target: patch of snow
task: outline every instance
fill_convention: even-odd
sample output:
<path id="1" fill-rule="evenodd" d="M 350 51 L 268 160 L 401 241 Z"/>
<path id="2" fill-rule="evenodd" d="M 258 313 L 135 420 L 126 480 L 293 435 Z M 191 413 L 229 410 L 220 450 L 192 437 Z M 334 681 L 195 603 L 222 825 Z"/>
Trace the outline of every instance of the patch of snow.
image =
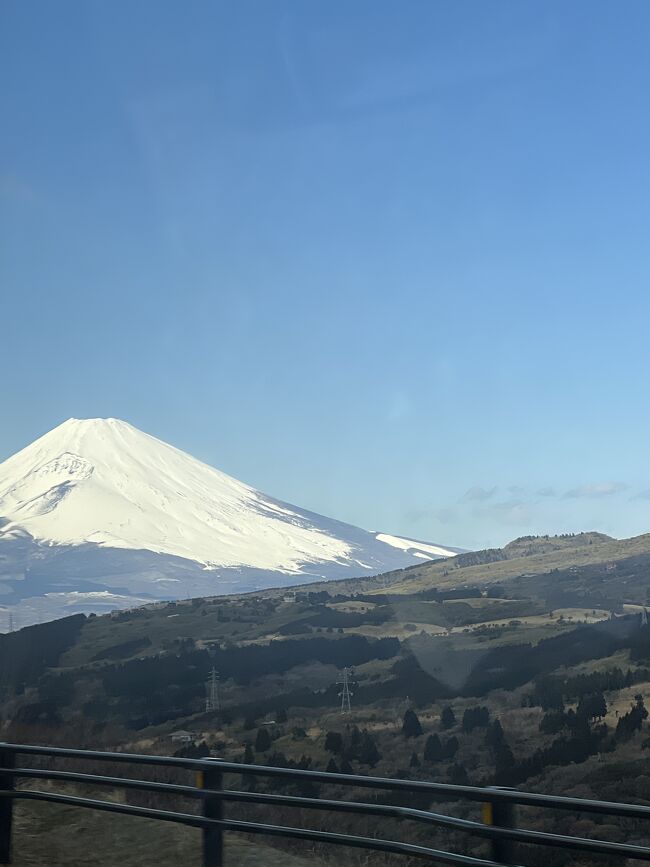
<path id="1" fill-rule="evenodd" d="M 380 533 L 376 534 L 377 540 L 399 549 L 412 552 L 414 556 L 425 556 L 426 559 L 455 556 L 455 552 L 437 545 L 430 544 L 399 537 L 384 533 Z M 426 557 L 427 554 L 431 556 Z"/>

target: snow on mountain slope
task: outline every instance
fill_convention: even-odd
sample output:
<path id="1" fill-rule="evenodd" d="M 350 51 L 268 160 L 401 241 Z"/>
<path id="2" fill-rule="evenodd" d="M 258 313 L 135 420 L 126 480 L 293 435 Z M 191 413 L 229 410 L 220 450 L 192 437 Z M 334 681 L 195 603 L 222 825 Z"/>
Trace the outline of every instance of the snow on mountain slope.
<path id="1" fill-rule="evenodd" d="M 383 533 L 377 533 L 376 537 L 378 541 L 383 542 L 394 547 L 411 553 L 415 556 L 425 559 L 433 559 L 452 556 L 459 552 L 447 549 L 440 546 L 427 543 L 419 542 Z"/>
<path id="2" fill-rule="evenodd" d="M 193 559 L 211 567 L 247 564 L 256 568 L 296 572 L 300 563 L 344 557 L 350 549 L 343 542 L 307 525 L 301 516 L 270 501 L 253 489 L 119 420 L 80 420 L 70 419 L 0 465 L 0 514 L 21 525 L 35 537 L 51 543 L 78 545 L 86 541 L 123 548 L 145 549 Z"/>
<path id="3" fill-rule="evenodd" d="M 101 552 L 132 551 L 127 571 L 139 594 L 181 596 L 198 586 L 170 588 L 171 582 L 184 583 L 173 575 L 174 569 L 214 572 L 210 585 L 214 594 L 225 590 L 215 578 L 249 575 L 278 574 L 295 578 L 348 577 L 399 568 L 439 556 L 452 556 L 456 550 L 380 533 L 372 533 L 277 501 L 118 419 L 70 419 L 0 464 L 0 543 L 39 546 L 39 555 L 31 554 L 23 578 L 34 574 L 34 559 L 52 559 L 47 552 L 71 552 L 84 553 L 85 572 L 80 577 L 97 583 L 99 570 L 104 576 L 116 567 Z M 48 593 L 47 579 L 40 562 L 39 586 Z M 115 579 L 92 593 L 108 593 L 115 588 Z M 2 551 L 0 547 L 0 580 L 4 580 Z M 250 589 L 249 584 L 239 581 L 240 586 L 227 589 Z M 123 575 L 124 554 L 117 557 Z M 133 592 L 135 587 L 121 587 L 120 592 Z M 30 582 L 20 585 L 24 597 Z M 151 555 L 142 566 L 143 554 Z"/>

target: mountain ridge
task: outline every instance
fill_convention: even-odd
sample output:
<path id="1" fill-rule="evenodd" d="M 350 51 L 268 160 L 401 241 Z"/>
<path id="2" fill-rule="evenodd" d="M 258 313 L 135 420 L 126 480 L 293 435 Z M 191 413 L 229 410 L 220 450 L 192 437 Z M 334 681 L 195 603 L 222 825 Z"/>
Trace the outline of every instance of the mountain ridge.
<path id="1" fill-rule="evenodd" d="M 558 570 L 577 568 L 600 562 L 609 562 L 613 568 L 617 562 L 650 554 L 650 533 L 623 539 L 617 539 L 598 532 L 584 532 L 575 534 L 527 536 L 516 539 L 501 548 L 494 548 L 465 552 L 444 560 L 418 564 L 374 576 L 363 576 L 336 582 L 326 581 L 311 585 L 312 591 L 351 592 L 366 594 L 382 594 L 411 595 L 437 588 L 444 591 L 464 587 L 482 587 L 487 591 L 490 585 L 507 582 L 520 577 L 542 576 Z"/>

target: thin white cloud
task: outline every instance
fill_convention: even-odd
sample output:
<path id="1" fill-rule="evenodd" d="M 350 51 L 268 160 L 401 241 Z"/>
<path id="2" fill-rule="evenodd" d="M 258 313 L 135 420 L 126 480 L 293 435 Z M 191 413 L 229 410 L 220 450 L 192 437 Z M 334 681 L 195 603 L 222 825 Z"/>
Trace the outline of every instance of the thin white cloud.
<path id="1" fill-rule="evenodd" d="M 473 486 L 467 490 L 460 502 L 484 502 L 491 498 L 497 492 L 497 487 L 487 488 L 480 486 Z"/>
<path id="2" fill-rule="evenodd" d="M 481 515 L 488 517 L 501 524 L 509 525 L 530 526 L 533 520 L 533 511 L 531 504 L 519 499 L 512 498 L 512 499 L 487 505 L 479 510 Z"/>
<path id="3" fill-rule="evenodd" d="M 580 486 L 570 490 L 565 493 L 565 498 L 598 498 L 605 497 L 620 493 L 628 489 L 628 485 L 618 482 L 604 482 L 600 483 L 593 483 Z"/>

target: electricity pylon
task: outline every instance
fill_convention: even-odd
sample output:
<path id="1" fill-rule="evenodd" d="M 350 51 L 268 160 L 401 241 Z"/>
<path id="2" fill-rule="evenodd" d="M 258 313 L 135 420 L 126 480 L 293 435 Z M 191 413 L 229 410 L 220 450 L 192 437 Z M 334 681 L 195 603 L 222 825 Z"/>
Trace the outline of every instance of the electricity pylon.
<path id="1" fill-rule="evenodd" d="M 220 708 L 219 691 L 219 676 L 214 666 L 213 666 L 211 670 L 210 676 L 206 683 L 206 689 L 207 693 L 206 698 L 206 704 L 205 708 L 206 712 L 218 711 Z"/>
<path id="2" fill-rule="evenodd" d="M 341 678 L 337 682 L 342 688 L 338 694 L 341 699 L 341 713 L 343 714 L 351 712 L 351 698 L 353 694 L 350 689 L 350 675 L 352 674 L 352 670 L 348 667 L 344 667 Z"/>

